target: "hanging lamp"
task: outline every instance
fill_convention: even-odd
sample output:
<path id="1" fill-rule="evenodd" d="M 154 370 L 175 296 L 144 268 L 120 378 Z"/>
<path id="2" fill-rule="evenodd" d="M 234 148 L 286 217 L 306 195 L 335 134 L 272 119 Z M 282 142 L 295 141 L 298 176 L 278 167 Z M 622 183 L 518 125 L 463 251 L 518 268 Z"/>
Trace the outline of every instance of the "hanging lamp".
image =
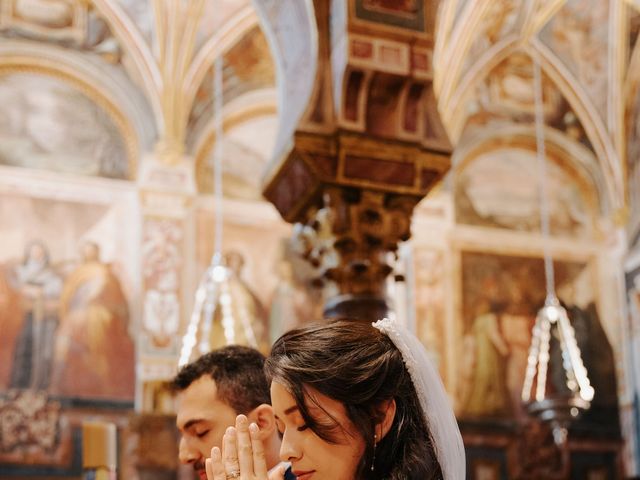
<path id="1" fill-rule="evenodd" d="M 194 360 L 203 354 L 225 345 L 238 344 L 264 349 L 266 340 L 266 327 L 260 317 L 261 308 L 239 277 L 239 272 L 230 264 L 222 253 L 223 221 L 222 161 L 223 153 L 223 87 L 222 56 L 218 56 L 214 66 L 214 112 L 215 146 L 213 160 L 215 219 L 214 251 L 209 265 L 204 273 L 196 291 L 193 309 L 185 335 L 183 336 L 178 365 L 182 366 Z"/>
<path id="2" fill-rule="evenodd" d="M 528 412 L 532 416 L 550 424 L 556 444 L 565 445 L 568 425 L 589 407 L 594 395 L 594 390 L 591 384 L 566 310 L 560 303 L 555 291 L 554 265 L 550 250 L 549 211 L 548 201 L 545 145 L 543 121 L 543 104 L 540 66 L 537 59 L 532 59 L 534 72 L 535 117 L 537 162 L 539 170 L 540 219 L 543 244 L 546 287 L 546 297 L 544 305 L 537 315 L 533 330 L 522 392 L 522 400 Z M 559 368 L 564 371 L 564 384 L 560 385 L 551 381 L 550 371 Z M 560 355 L 553 355 L 552 348 L 557 343 Z"/>

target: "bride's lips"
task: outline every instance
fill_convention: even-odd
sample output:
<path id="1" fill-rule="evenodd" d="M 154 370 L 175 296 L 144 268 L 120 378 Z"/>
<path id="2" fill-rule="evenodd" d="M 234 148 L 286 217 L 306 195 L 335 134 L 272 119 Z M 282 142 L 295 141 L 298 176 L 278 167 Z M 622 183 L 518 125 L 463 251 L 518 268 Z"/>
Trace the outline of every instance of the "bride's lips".
<path id="1" fill-rule="evenodd" d="M 311 471 L 310 471 L 293 470 L 292 473 L 296 476 L 297 480 L 310 480 L 315 472 L 315 470 Z"/>

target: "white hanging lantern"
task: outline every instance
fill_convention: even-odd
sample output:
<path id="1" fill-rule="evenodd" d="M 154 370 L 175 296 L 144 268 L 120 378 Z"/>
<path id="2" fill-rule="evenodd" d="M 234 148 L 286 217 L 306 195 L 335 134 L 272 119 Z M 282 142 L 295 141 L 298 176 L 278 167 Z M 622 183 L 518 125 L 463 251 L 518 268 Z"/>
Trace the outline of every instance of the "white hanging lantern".
<path id="1" fill-rule="evenodd" d="M 545 305 L 538 313 L 532 336 L 522 393 L 522 400 L 530 414 L 544 421 L 551 423 L 555 442 L 562 445 L 566 440 L 568 424 L 589 408 L 595 392 L 590 382 L 566 309 L 561 306 L 555 292 L 553 262 L 549 248 L 549 212 L 546 185 L 546 167 L 543 122 L 541 76 L 539 62 L 533 59 L 536 126 L 537 156 L 540 173 L 540 204 L 541 228 L 544 245 L 544 258 L 546 285 L 546 298 Z M 548 373 L 550 369 L 552 337 L 557 339 L 562 359 L 561 365 L 566 377 L 566 389 L 551 385 Z"/>
<path id="2" fill-rule="evenodd" d="M 222 55 L 215 61 L 214 72 L 214 110 L 215 132 L 214 169 L 215 233 L 214 252 L 209 266 L 205 272 L 196 290 L 194 306 L 186 332 L 183 338 L 178 364 L 182 366 L 194 360 L 203 354 L 221 346 L 233 344 L 247 345 L 256 348 L 264 348 L 266 329 L 260 314 L 260 307 L 239 278 L 237 273 L 224 260 L 222 254 L 223 208 L 222 175 L 223 139 L 222 109 L 223 105 Z"/>

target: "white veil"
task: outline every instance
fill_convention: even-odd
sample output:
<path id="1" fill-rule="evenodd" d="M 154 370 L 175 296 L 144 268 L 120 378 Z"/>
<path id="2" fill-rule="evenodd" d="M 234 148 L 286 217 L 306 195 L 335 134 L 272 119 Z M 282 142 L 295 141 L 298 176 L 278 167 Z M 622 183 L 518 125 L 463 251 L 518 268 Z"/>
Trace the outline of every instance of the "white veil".
<path id="1" fill-rule="evenodd" d="M 374 323 L 373 326 L 388 336 L 401 353 L 418 395 L 426 421 L 430 430 L 431 438 L 437 458 L 441 468 L 444 480 L 463 480 L 465 476 L 466 466 L 464 446 L 457 422 L 439 374 L 429 357 L 423 345 L 414 335 L 394 321 L 385 318 Z"/>

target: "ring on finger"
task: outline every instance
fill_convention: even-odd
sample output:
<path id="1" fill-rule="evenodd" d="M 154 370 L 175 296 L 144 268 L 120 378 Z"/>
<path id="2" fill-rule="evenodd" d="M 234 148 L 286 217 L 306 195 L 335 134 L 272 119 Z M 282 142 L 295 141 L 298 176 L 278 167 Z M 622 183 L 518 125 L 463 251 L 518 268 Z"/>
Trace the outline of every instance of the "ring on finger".
<path id="1" fill-rule="evenodd" d="M 235 470 L 226 474 L 226 476 L 227 480 L 232 479 L 236 479 L 240 477 L 240 472 L 239 470 Z"/>

